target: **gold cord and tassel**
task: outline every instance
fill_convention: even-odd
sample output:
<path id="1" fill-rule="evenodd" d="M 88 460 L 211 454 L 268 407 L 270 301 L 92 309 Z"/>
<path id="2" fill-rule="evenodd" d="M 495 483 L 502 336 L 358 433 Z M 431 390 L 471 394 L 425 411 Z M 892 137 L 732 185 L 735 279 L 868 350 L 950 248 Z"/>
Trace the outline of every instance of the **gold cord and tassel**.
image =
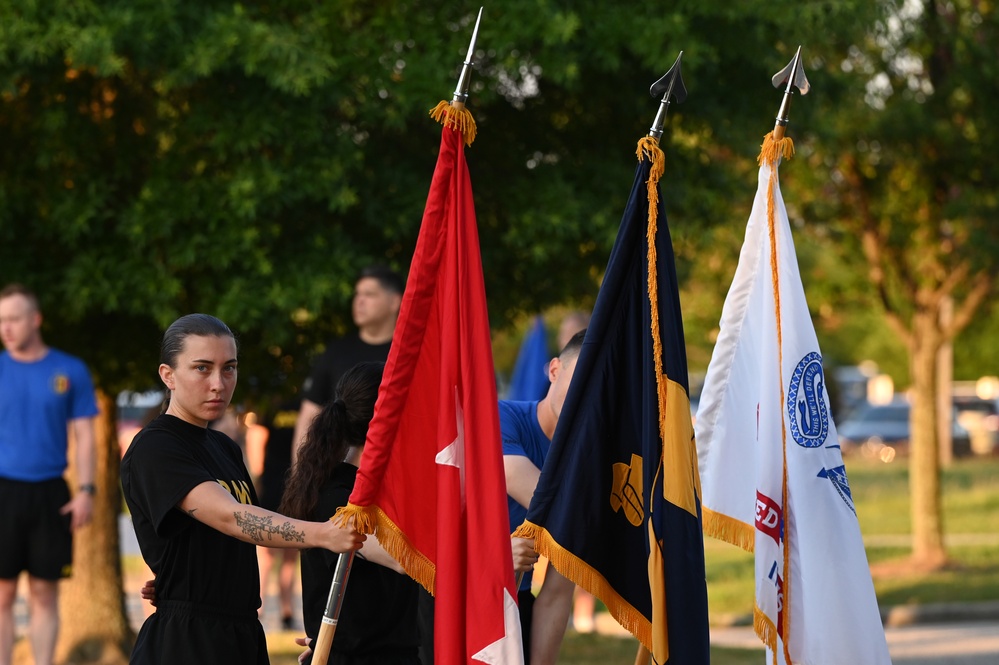
<path id="1" fill-rule="evenodd" d="M 761 167 L 765 162 L 775 168 L 778 158 L 790 159 L 794 153 L 794 147 L 792 139 L 786 136 L 779 139 L 774 139 L 774 133 L 771 132 L 765 135 L 760 154 L 758 158 L 758 163 Z"/>
<path id="2" fill-rule="evenodd" d="M 475 121 L 470 111 L 463 106 L 459 107 L 454 106 L 446 100 L 441 100 L 430 112 L 430 116 L 436 121 L 445 126 L 456 130 L 461 134 L 466 145 L 470 147 L 476 136 L 477 129 Z"/>
<path id="3" fill-rule="evenodd" d="M 776 215 L 777 169 L 781 158 L 788 159 L 794 154 L 793 140 L 785 136 L 775 139 L 773 131 L 765 136 L 758 162 L 760 166 L 767 164 L 770 168 L 767 190 L 767 216 L 773 293 L 775 309 L 778 354 L 777 361 L 779 375 L 782 371 L 783 357 L 779 261 L 777 242 Z M 759 610 L 755 616 L 754 626 L 759 637 L 774 650 L 773 658 L 775 665 L 777 661 L 775 631 L 775 627 L 768 624 L 769 618 Z M 787 436 L 786 429 L 782 420 L 782 449 L 783 461 L 781 497 L 781 504 L 785 513 L 788 505 Z M 790 571 L 790 549 L 789 534 L 785 531 L 783 541 L 783 571 Z M 791 581 L 785 573 L 783 592 L 785 604 L 789 603 L 791 592 Z M 784 612 L 782 628 L 785 636 L 789 635 L 791 612 Z M 783 641 L 785 659 L 790 662 L 788 643 Z M 785 399 L 783 383 L 780 387 L 780 403 L 784 404 Z"/>
<path id="4" fill-rule="evenodd" d="M 659 182 L 665 170 L 665 156 L 656 139 L 646 136 L 639 140 L 636 150 L 637 159 L 641 161 L 647 158 L 651 163 L 647 188 L 648 195 L 647 258 L 647 287 L 651 311 L 651 335 L 653 342 L 653 352 L 659 405 L 667 405 L 667 389 L 668 383 L 663 372 L 662 361 L 663 352 L 659 326 L 657 256 L 656 244 L 659 195 Z M 662 442 L 668 440 L 666 429 L 666 409 L 661 407 L 659 417 L 659 431 Z"/>

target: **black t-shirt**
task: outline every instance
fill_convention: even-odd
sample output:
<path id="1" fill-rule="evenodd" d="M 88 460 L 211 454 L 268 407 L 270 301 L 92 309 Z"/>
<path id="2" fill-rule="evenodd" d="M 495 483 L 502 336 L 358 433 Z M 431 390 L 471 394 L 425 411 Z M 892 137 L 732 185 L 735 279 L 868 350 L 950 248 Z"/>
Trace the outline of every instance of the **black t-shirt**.
<path id="1" fill-rule="evenodd" d="M 171 415 L 162 414 L 136 435 L 121 463 L 121 482 L 143 558 L 156 576 L 157 600 L 187 602 L 209 607 L 223 607 L 229 612 L 255 617 L 260 603 L 259 576 L 255 546 L 224 534 L 190 517 L 175 506 L 195 487 L 206 481 L 219 482 L 241 503 L 257 505 L 257 497 L 237 444 L 220 432 L 193 425 Z"/>
<path id="2" fill-rule="evenodd" d="M 355 332 L 331 341 L 322 355 L 316 361 L 308 378 L 303 387 L 303 397 L 322 407 L 333 399 L 336 386 L 339 380 L 344 373 L 358 363 L 373 361 L 386 362 L 391 342 L 375 345 L 369 344 L 360 339 L 359 334 Z"/>
<path id="3" fill-rule="evenodd" d="M 348 654 L 359 656 L 381 651 L 411 650 L 415 657 L 420 638 L 417 620 L 417 583 L 408 576 L 355 556 L 346 587 L 331 652 Z M 303 599 L 303 616 L 306 633 L 313 638 L 317 636 L 331 585 L 338 555 L 322 548 L 303 550 L 301 560 Z M 311 518 L 317 521 L 325 521 L 347 503 L 355 481 L 357 467 L 342 462 L 334 471 L 333 478 L 321 489 L 318 505 Z"/>

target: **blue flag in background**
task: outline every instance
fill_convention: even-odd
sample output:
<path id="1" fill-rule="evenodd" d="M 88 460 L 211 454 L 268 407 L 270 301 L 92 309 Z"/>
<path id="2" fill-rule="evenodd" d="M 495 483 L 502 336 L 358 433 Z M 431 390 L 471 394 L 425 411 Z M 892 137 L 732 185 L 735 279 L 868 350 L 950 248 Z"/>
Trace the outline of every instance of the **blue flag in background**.
<path id="1" fill-rule="evenodd" d="M 689 404 L 687 366 L 673 252 L 657 185 L 664 163 L 662 152 L 652 139 L 642 139 L 638 151 L 640 164 L 552 443 L 526 521 L 516 535 L 536 538 L 536 549 L 549 558 L 558 571 L 602 600 L 614 617 L 650 650 L 655 662 L 676 665 L 709 665 L 708 617 L 698 469 Z"/>
<path id="2" fill-rule="evenodd" d="M 515 364 L 508 393 L 506 399 L 514 401 L 532 401 L 541 399 L 546 395 L 550 382 L 548 378 L 547 367 L 551 357 L 548 350 L 547 336 L 542 317 L 536 315 L 529 330 L 522 341 Z"/>

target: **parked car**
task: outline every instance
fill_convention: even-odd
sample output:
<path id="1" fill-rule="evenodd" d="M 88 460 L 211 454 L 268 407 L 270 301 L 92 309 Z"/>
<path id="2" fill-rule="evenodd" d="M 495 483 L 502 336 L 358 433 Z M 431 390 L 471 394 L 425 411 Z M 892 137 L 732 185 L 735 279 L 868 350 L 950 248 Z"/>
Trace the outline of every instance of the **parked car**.
<path id="1" fill-rule="evenodd" d="M 860 454 L 866 457 L 878 459 L 887 463 L 892 461 L 898 456 L 905 456 L 909 455 L 911 405 L 906 401 L 897 401 L 884 405 L 867 404 L 856 409 L 843 421 L 837 425 L 840 443 L 844 455 Z M 971 455 L 970 434 L 954 419 L 952 429 L 953 453 L 955 457 Z"/>
<path id="2" fill-rule="evenodd" d="M 977 455 L 989 455 L 999 452 L 999 405 L 995 399 L 984 399 L 976 396 L 960 395 L 954 395 L 953 400 L 954 416 L 960 425 L 970 433 L 971 451 Z"/>

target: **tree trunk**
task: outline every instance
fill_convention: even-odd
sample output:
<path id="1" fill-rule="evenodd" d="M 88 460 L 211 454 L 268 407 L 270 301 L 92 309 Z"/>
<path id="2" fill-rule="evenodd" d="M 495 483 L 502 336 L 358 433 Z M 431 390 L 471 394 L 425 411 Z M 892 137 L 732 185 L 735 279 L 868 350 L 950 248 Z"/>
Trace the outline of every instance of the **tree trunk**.
<path id="1" fill-rule="evenodd" d="M 98 390 L 99 414 L 95 421 L 96 473 L 95 483 L 98 490 L 94 500 L 93 522 L 74 534 L 73 576 L 62 584 L 60 594 L 60 632 L 56 656 L 57 662 L 82 663 L 99 663 L 103 665 L 126 664 L 135 636 L 128 621 L 123 590 L 118 524 L 121 507 L 119 472 L 120 455 L 115 422 L 116 405 L 108 395 Z M 75 476 L 70 474 L 71 482 L 75 482 Z M 75 460 L 71 449 L 70 460 Z"/>
<path id="2" fill-rule="evenodd" d="M 952 340 L 946 340 L 941 344 L 937 353 L 937 375 L 936 379 L 937 391 L 936 397 L 938 418 L 937 423 L 939 460 L 942 468 L 949 468 L 953 461 L 953 451 L 954 447 L 953 434 L 953 347 Z M 953 303 L 951 297 L 947 296 L 940 300 L 940 328 L 945 329 L 951 325 L 953 317 Z"/>
<path id="3" fill-rule="evenodd" d="M 946 556 L 943 541 L 942 511 L 938 441 L 937 376 L 937 354 L 940 344 L 933 317 L 918 314 L 913 321 L 913 342 L 911 350 L 912 405 L 910 419 L 910 490 L 912 530 L 912 556 L 915 563 L 932 568 L 945 564 Z"/>

